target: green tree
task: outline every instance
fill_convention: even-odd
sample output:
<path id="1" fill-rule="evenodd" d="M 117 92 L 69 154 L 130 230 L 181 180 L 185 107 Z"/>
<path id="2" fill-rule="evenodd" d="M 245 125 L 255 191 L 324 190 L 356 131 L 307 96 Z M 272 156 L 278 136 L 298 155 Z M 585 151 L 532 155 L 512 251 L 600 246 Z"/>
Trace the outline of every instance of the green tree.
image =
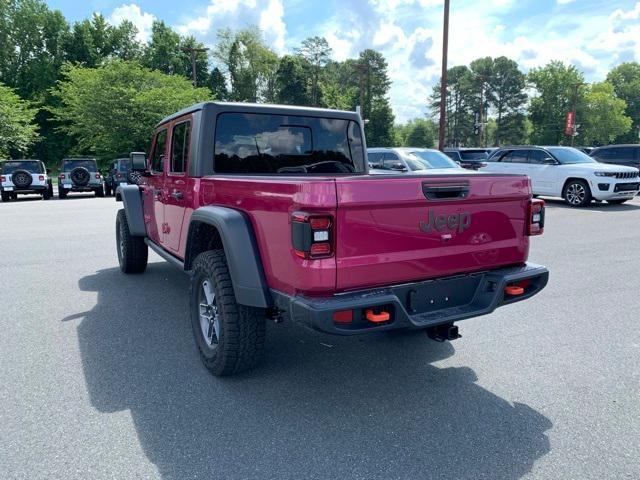
<path id="1" fill-rule="evenodd" d="M 63 60 L 63 39 L 68 29 L 66 21 L 59 11 L 52 11 L 40 0 L 0 0 L 0 77 L 0 81 L 13 88 L 24 98 L 36 100 L 54 83 Z"/>
<path id="2" fill-rule="evenodd" d="M 306 84 L 306 76 L 303 61 L 298 57 L 286 55 L 280 61 L 278 70 L 276 75 L 277 95 L 277 100 L 279 103 L 293 105 L 308 105 L 310 101 L 307 91 Z"/>
<path id="3" fill-rule="evenodd" d="M 260 32 L 257 28 L 253 27 L 235 32 L 229 29 L 224 29 L 218 32 L 218 42 L 213 54 L 229 75 L 231 89 L 230 96 L 232 100 L 253 102 L 262 101 L 274 101 L 276 96 L 276 75 L 278 67 L 278 56 L 264 44 Z"/>
<path id="4" fill-rule="evenodd" d="M 311 106 L 319 106 L 319 92 L 320 94 L 319 84 L 323 68 L 324 68 L 330 59 L 332 50 L 324 37 L 315 36 L 304 40 L 301 46 L 295 53 L 305 60 L 310 67 L 311 79 L 310 94 Z"/>
<path id="5" fill-rule="evenodd" d="M 211 91 L 213 95 L 213 98 L 219 101 L 223 101 L 228 100 L 229 94 L 227 87 L 226 80 L 223 74 L 217 66 L 211 72 L 209 78 L 208 84 Z"/>
<path id="6" fill-rule="evenodd" d="M 26 153 L 28 149 L 38 138 L 37 127 L 34 121 L 36 110 L 27 102 L 23 100 L 10 88 L 4 85 L 0 84 L 0 157 L 15 156 Z"/>
<path id="7" fill-rule="evenodd" d="M 575 67 L 558 61 L 553 61 L 543 67 L 533 69 L 528 73 L 528 78 L 537 91 L 537 95 L 530 100 L 529 117 L 533 125 L 532 142 L 539 144 L 560 144 L 567 139 L 564 134 L 565 114 L 573 108 L 574 103 L 579 106 L 582 102 L 583 89 L 579 88 L 584 82 L 583 74 Z M 580 123 L 579 117 L 576 123 Z"/>
<path id="8" fill-rule="evenodd" d="M 632 119 L 633 123 L 632 128 L 626 133 L 619 136 L 615 139 L 615 143 L 637 143 L 640 137 L 640 63 L 636 62 L 628 62 L 620 65 L 612 69 L 607 76 L 607 82 L 613 85 L 616 96 L 625 101 L 627 106 L 625 113 Z"/>
<path id="9" fill-rule="evenodd" d="M 624 114 L 627 106 L 625 100 L 615 97 L 614 86 L 607 82 L 592 83 L 586 90 L 580 116 L 582 125 L 579 131 L 581 135 L 581 143 L 588 145 L 599 145 L 608 144 L 627 133 L 632 128 L 632 119 Z"/>
<path id="10" fill-rule="evenodd" d="M 146 150 L 155 124 L 165 116 L 189 105 L 211 99 L 210 90 L 203 88 L 194 88 L 190 81 L 180 76 L 169 76 L 160 72 L 147 69 L 134 61 L 112 60 L 97 68 L 89 68 L 68 64 L 63 67 L 62 78 L 52 93 L 59 101 L 59 105 L 51 108 L 60 130 L 75 139 L 77 144 L 75 153 L 95 155 L 104 160 L 127 154 L 132 150 Z"/>
<path id="11" fill-rule="evenodd" d="M 368 146 L 377 147 L 393 146 L 395 143 L 395 138 L 393 125 L 394 123 L 394 116 L 388 100 L 385 97 L 374 100 L 369 115 L 368 121 L 365 125 L 365 132 Z"/>
<path id="12" fill-rule="evenodd" d="M 475 96 L 473 72 L 466 66 L 456 66 L 447 70 L 447 92 L 445 108 L 445 143 L 449 146 L 455 146 L 468 145 L 475 141 L 473 134 L 473 112 L 474 104 L 478 102 Z M 433 116 L 438 118 L 440 111 L 440 82 L 434 86 L 430 101 L 430 105 Z"/>
<path id="13" fill-rule="evenodd" d="M 401 146 L 413 147 L 432 148 L 435 142 L 437 134 L 437 128 L 434 122 L 426 119 L 415 119 L 407 123 L 402 140 Z"/>
<path id="14" fill-rule="evenodd" d="M 516 62 L 506 57 L 502 56 L 494 59 L 491 78 L 489 85 L 492 113 L 495 119 L 495 130 L 492 135 L 486 134 L 487 143 L 491 142 L 496 146 L 503 144 L 515 144 L 524 143 L 525 131 L 525 108 L 527 97 L 525 92 L 526 82 L 526 76 L 520 71 Z"/>

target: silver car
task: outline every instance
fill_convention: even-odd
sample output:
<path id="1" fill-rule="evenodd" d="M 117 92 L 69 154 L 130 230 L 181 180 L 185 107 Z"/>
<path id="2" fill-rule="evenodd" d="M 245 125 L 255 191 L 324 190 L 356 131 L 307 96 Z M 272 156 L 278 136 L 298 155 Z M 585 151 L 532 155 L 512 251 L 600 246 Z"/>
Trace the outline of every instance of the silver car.
<path id="1" fill-rule="evenodd" d="M 423 148 L 401 147 L 381 147 L 367 149 L 369 169 L 369 174 L 396 174 L 400 173 L 413 174 L 438 173 L 469 173 L 447 156 L 438 150 Z"/>

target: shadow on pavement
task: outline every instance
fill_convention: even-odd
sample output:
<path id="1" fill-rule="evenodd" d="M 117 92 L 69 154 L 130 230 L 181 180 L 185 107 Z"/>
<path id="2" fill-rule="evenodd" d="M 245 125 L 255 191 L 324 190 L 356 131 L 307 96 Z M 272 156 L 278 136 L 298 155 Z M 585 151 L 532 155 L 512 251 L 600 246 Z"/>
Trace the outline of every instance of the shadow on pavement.
<path id="1" fill-rule="evenodd" d="M 98 292 L 97 305 L 90 311 L 71 315 L 63 320 L 76 322 L 88 392 L 95 408 L 104 413 L 130 410 L 140 443 L 148 459 L 156 465 L 164 479 L 219 478 L 369 478 L 518 479 L 529 471 L 535 461 L 550 451 L 550 443 L 544 432 L 553 426 L 549 419 L 524 404 L 512 404 L 476 384 L 476 374 L 469 368 L 439 368 L 430 364 L 455 354 L 451 344 L 428 341 L 423 333 L 403 333 L 347 338 L 324 335 L 292 325 L 268 325 L 266 363 L 255 371 L 232 378 L 216 378 L 208 374 L 199 361 L 186 315 L 188 278 L 165 263 L 155 263 L 141 276 L 124 276 L 115 267 L 80 279 L 81 290 Z"/>

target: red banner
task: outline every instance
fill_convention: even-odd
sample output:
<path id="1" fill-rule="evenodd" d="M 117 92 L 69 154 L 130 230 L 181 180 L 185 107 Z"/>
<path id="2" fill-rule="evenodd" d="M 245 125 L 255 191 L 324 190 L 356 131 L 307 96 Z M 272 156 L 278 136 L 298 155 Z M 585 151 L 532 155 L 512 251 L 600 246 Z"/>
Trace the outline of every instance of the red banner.
<path id="1" fill-rule="evenodd" d="M 565 130 L 565 135 L 570 136 L 574 135 L 574 128 L 575 114 L 573 111 L 569 111 L 566 115 Z"/>

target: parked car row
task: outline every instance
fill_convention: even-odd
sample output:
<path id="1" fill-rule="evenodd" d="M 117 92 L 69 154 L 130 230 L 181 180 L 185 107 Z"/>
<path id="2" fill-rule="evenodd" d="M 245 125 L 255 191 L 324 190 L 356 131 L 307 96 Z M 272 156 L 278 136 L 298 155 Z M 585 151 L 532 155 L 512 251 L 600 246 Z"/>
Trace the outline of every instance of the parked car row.
<path id="1" fill-rule="evenodd" d="M 83 193 L 92 192 L 98 197 L 116 195 L 117 186 L 138 182 L 139 177 L 137 173 L 130 171 L 130 158 L 118 159 L 112 162 L 106 175 L 100 173 L 96 159 L 92 158 L 64 158 L 59 165 L 58 184 L 58 197 L 63 200 L 71 193 L 79 192 Z M 42 161 L 33 159 L 9 160 L 0 163 L 0 190 L 2 201 L 6 202 L 17 199 L 18 195 L 39 194 L 46 200 L 52 198 L 54 194 L 51 170 L 47 169 Z"/>

